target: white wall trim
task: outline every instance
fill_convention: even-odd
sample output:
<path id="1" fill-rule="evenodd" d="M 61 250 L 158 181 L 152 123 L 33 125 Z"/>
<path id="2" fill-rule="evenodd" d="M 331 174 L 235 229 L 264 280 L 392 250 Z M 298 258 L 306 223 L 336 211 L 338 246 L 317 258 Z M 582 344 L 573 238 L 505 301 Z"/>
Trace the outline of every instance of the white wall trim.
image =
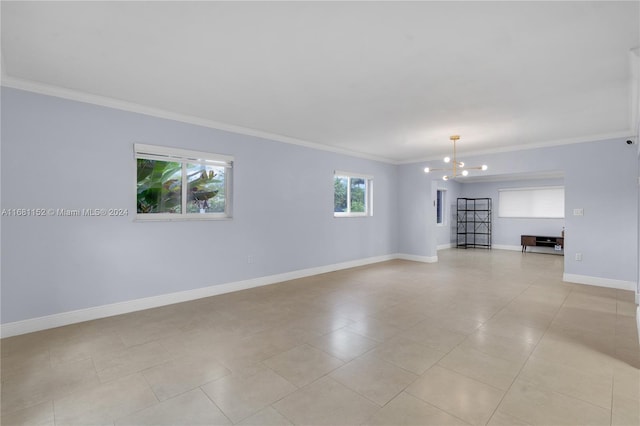
<path id="1" fill-rule="evenodd" d="M 428 263 L 434 263 L 438 262 L 438 257 L 436 256 L 420 256 L 418 255 L 406 254 L 401 253 L 396 255 L 396 258 L 399 259 L 419 262 Z"/>
<path id="2" fill-rule="evenodd" d="M 324 151 L 333 152 L 354 157 L 367 159 L 395 165 L 414 164 L 441 159 L 440 155 L 399 161 L 364 153 L 295 138 L 254 129 L 215 121 L 147 106 L 114 98 L 92 94 L 80 91 L 9 76 L 2 69 L 1 82 L 2 86 L 101 106 L 182 122 L 225 131 L 263 138 Z M 484 150 L 464 152 L 465 156 L 474 156 L 509 152 L 605 140 L 632 137 L 634 133 L 632 129 L 610 133 L 590 135 L 567 139 L 546 141 L 529 144 L 500 147 Z"/>
<path id="3" fill-rule="evenodd" d="M 638 335 L 639 340 L 640 338 L 640 306 L 637 306 L 636 311 L 636 323 Z M 638 304 L 637 298 L 636 300 L 636 304 Z"/>
<path id="4" fill-rule="evenodd" d="M 516 145 L 492 148 L 484 150 L 470 151 L 466 151 L 460 154 L 468 158 L 483 155 L 488 155 L 528 150 L 551 147 L 584 143 L 595 142 L 614 139 L 635 137 L 633 129 L 619 131 L 599 134 L 586 135 L 579 137 L 538 142 L 528 144 Z M 435 156 L 424 157 L 417 159 L 412 159 L 395 162 L 400 165 L 421 163 L 439 160 L 442 161 L 442 156 Z M 445 151 L 440 155 L 447 155 Z"/>
<path id="5" fill-rule="evenodd" d="M 173 304 L 263 286 L 285 281 L 351 268 L 397 259 L 428 263 L 434 263 L 438 261 L 438 256 L 423 256 L 400 253 L 360 259 L 289 272 L 189 290 L 82 309 L 8 323 L 0 325 L 0 337 L 4 338 L 67 325 Z M 636 291 L 636 282 L 570 274 L 563 274 L 563 281 L 626 290 Z M 520 250 L 520 246 L 493 246 L 494 248 L 510 250 Z M 640 293 L 635 293 L 636 304 L 639 304 Z"/>
<path id="6" fill-rule="evenodd" d="M 442 244 L 437 246 L 437 250 L 449 249 L 455 247 L 455 244 L 453 243 L 445 243 L 447 244 Z"/>
<path id="7" fill-rule="evenodd" d="M 515 251 L 522 251 L 522 246 L 509 245 L 493 244 L 492 245 L 492 249 L 506 250 Z"/>
<path id="8" fill-rule="evenodd" d="M 102 318 L 203 298 L 281 282 L 355 267 L 397 259 L 413 260 L 425 262 L 421 256 L 413 256 L 417 259 L 406 259 L 411 255 L 392 254 L 361 259 L 289 272 L 246 280 L 205 287 L 121 302 L 54 314 L 41 317 L 23 320 L 0 325 L 0 337 L 3 338 Z"/>
<path id="9" fill-rule="evenodd" d="M 636 291 L 636 283 L 632 281 L 628 281 L 581 275 L 563 273 L 563 281 L 568 282 L 588 285 L 625 290 Z"/>
<path id="10" fill-rule="evenodd" d="M 527 253 L 550 254 L 560 255 L 564 254 L 564 251 L 557 251 L 550 247 L 545 247 L 527 246 Z M 516 245 L 508 245 L 492 244 L 492 249 L 506 250 L 515 251 L 522 251 L 522 246 Z"/>
<path id="11" fill-rule="evenodd" d="M 46 84 L 38 82 L 2 75 L 1 85 L 7 87 L 70 100 L 102 106 L 145 115 L 192 124 L 199 126 L 262 138 L 324 151 L 333 152 L 354 157 L 392 164 L 398 164 L 398 162 L 390 159 L 337 147 L 326 145 L 236 125 L 228 124 L 185 114 L 181 114 L 114 98 L 87 93 L 80 91 Z"/>

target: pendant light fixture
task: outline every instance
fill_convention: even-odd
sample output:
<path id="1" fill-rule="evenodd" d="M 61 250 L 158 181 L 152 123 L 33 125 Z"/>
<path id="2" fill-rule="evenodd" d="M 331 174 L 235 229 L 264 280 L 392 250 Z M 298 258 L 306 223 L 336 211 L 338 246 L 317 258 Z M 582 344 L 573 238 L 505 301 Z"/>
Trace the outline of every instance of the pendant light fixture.
<path id="1" fill-rule="evenodd" d="M 453 144 L 453 157 L 445 157 L 443 162 L 452 164 L 452 168 L 442 168 L 432 169 L 426 166 L 423 172 L 428 173 L 436 171 L 444 171 L 451 172 L 451 174 L 443 176 L 443 180 L 447 181 L 447 180 L 462 176 L 462 177 L 467 176 L 470 170 L 480 170 L 485 171 L 488 169 L 488 165 L 476 166 L 466 166 L 464 162 L 458 161 L 456 155 L 456 142 L 460 139 L 460 135 L 453 135 L 449 137 Z"/>

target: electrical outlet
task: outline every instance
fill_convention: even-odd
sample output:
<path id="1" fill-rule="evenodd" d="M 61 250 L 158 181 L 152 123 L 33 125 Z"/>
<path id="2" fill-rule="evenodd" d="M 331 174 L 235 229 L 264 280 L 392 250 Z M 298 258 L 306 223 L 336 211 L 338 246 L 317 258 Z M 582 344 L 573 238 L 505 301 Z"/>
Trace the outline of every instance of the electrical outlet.
<path id="1" fill-rule="evenodd" d="M 573 209 L 573 215 L 576 216 L 583 216 L 584 214 L 584 210 L 581 208 L 576 208 L 578 209 Z"/>
<path id="2" fill-rule="evenodd" d="M 247 263 L 249 264 L 253 264 L 254 262 L 254 256 L 252 255 L 248 255 L 247 258 Z"/>
<path id="3" fill-rule="evenodd" d="M 575 253 L 575 260 L 578 261 L 582 261 L 582 253 Z"/>

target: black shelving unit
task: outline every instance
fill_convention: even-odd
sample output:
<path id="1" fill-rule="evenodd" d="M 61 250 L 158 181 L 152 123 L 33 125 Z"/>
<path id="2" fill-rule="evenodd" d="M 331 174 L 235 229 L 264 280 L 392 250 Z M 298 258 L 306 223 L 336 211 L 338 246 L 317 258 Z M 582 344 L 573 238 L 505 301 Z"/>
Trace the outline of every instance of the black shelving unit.
<path id="1" fill-rule="evenodd" d="M 492 198 L 457 198 L 457 241 L 456 248 L 484 248 L 491 249 L 492 205 Z"/>

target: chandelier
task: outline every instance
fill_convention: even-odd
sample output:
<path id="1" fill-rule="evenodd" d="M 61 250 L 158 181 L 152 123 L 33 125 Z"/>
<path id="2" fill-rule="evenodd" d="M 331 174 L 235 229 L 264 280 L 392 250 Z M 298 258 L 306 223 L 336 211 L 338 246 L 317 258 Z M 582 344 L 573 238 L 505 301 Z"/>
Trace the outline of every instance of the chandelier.
<path id="1" fill-rule="evenodd" d="M 447 181 L 447 180 L 461 176 L 467 176 L 470 170 L 479 170 L 486 171 L 489 167 L 486 165 L 468 167 L 470 166 L 465 166 L 465 162 L 457 161 L 456 154 L 456 141 L 460 139 L 460 135 L 453 135 L 449 137 L 453 144 L 453 158 L 449 157 L 445 157 L 444 160 L 445 163 L 452 163 L 452 168 L 442 168 L 432 169 L 428 167 L 424 167 L 424 172 L 427 173 L 434 171 L 443 171 L 450 172 L 453 174 L 443 176 L 443 180 Z"/>

